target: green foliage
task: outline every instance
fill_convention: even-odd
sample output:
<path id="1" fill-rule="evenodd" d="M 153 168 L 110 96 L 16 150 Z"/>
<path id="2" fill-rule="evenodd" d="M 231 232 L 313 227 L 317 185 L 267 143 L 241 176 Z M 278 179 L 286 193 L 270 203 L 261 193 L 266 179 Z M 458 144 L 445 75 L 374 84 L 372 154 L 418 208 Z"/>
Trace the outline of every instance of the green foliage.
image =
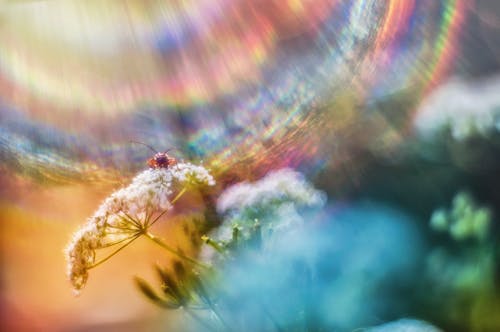
<path id="1" fill-rule="evenodd" d="M 170 296 L 170 298 L 162 298 L 154 291 L 152 286 L 144 280 L 138 277 L 135 277 L 134 280 L 137 286 L 143 295 L 150 300 L 155 304 L 163 308 L 170 309 L 177 309 L 181 306 L 180 303 L 176 302 L 174 297 Z"/>
<path id="2" fill-rule="evenodd" d="M 471 238 L 481 241 L 483 241 L 488 237 L 492 216 L 490 209 L 478 206 L 470 194 L 466 192 L 460 192 L 453 198 L 452 207 L 448 211 L 442 208 L 435 211 L 432 215 L 430 221 L 431 228 L 439 232 L 448 232 L 453 239 L 459 241 Z"/>

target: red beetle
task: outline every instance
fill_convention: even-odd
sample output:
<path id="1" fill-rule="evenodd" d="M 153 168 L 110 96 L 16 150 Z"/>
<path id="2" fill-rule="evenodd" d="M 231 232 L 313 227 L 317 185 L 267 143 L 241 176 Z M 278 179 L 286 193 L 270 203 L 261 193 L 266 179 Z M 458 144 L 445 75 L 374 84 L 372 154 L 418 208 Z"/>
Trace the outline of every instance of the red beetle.
<path id="1" fill-rule="evenodd" d="M 164 152 L 158 152 L 152 147 L 144 143 L 135 141 L 131 141 L 145 146 L 155 152 L 155 155 L 147 161 L 147 163 L 149 167 L 154 169 L 163 168 L 167 168 L 176 164 L 177 163 L 176 159 L 172 157 L 166 153 L 173 149 L 170 149 Z"/>
<path id="2" fill-rule="evenodd" d="M 168 167 L 176 164 L 176 159 L 172 157 L 171 157 L 166 153 L 170 150 L 168 150 L 164 152 L 158 152 L 153 156 L 154 157 L 149 159 L 147 163 L 150 167 L 155 169 L 160 168 L 168 168 Z"/>

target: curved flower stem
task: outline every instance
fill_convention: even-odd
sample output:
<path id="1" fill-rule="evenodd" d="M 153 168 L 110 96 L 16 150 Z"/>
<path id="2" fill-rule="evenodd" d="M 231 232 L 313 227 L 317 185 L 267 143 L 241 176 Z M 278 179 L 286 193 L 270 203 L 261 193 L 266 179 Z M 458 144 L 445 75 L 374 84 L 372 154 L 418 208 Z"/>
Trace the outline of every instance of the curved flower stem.
<path id="1" fill-rule="evenodd" d="M 131 239 L 108 256 L 94 264 L 88 267 L 89 270 L 98 266 L 105 262 L 122 250 L 130 244 L 142 234 L 138 234 L 130 238 Z"/>
<path id="2" fill-rule="evenodd" d="M 152 233 L 145 231 L 143 234 L 148 238 L 159 245 L 163 248 L 170 252 L 187 261 L 194 265 L 208 269 L 210 267 L 205 264 L 185 255 L 182 253 L 172 248 L 159 238 L 152 234 Z"/>

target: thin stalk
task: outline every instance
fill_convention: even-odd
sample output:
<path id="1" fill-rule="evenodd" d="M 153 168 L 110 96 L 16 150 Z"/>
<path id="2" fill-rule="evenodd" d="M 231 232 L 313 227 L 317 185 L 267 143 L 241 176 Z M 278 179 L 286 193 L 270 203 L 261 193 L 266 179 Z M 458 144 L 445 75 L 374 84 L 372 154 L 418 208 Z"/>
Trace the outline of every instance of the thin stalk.
<path id="1" fill-rule="evenodd" d="M 166 210 L 162 212 L 150 223 L 148 225 L 147 223 L 145 229 L 149 229 L 149 227 L 150 227 L 155 223 L 167 212 L 169 211 L 167 210 Z"/>
<path id="2" fill-rule="evenodd" d="M 262 300 L 258 301 L 260 302 L 262 308 L 261 308 L 264 313 L 275 327 L 276 331 L 281 332 L 285 331 L 278 323 L 267 307 Z"/>
<path id="3" fill-rule="evenodd" d="M 152 234 L 152 233 L 145 231 L 143 234 L 148 238 L 168 251 L 189 262 L 193 264 L 194 265 L 205 268 L 209 268 L 210 267 L 192 258 L 185 255 L 174 249 L 168 245 L 159 238 Z"/>
<path id="4" fill-rule="evenodd" d="M 118 240 L 114 242 L 107 243 L 99 247 L 102 248 L 107 248 L 117 245 L 126 241 L 130 240 L 130 238 L 123 238 L 125 239 Z"/>
<path id="5" fill-rule="evenodd" d="M 187 308 L 185 308 L 185 312 L 190 315 L 193 319 L 194 320 L 206 328 L 211 331 L 217 331 L 217 329 L 196 314 L 194 312 Z"/>
<path id="6" fill-rule="evenodd" d="M 108 225 L 105 227 L 110 228 L 111 228 L 119 230 L 126 232 L 133 232 L 137 231 L 137 228 L 123 227 L 115 225 Z"/>
<path id="7" fill-rule="evenodd" d="M 201 238 L 205 243 L 206 244 L 210 246 L 219 253 L 227 257 L 228 256 L 227 254 L 221 246 L 215 241 L 208 236 L 207 235 L 203 235 Z"/>
<path id="8" fill-rule="evenodd" d="M 151 218 L 147 218 L 147 220 L 145 224 L 146 226 L 145 228 L 147 229 L 157 222 L 168 210 L 165 210 L 156 217 L 153 221 L 149 223 L 149 219 Z M 176 196 L 171 202 L 172 206 L 186 191 L 186 187 L 184 187 Z"/>
<path id="9" fill-rule="evenodd" d="M 131 217 L 130 215 L 125 212 L 122 213 L 131 221 L 133 225 L 134 225 L 139 228 L 142 228 L 142 224 L 137 220 L 136 219 Z"/>
<path id="10" fill-rule="evenodd" d="M 208 303 L 211 310 L 215 315 L 221 323 L 224 328 L 227 330 L 225 331 L 233 331 L 229 327 L 225 321 L 215 308 L 215 306 L 211 301 Z"/>
<path id="11" fill-rule="evenodd" d="M 216 308 L 216 304 L 212 301 L 208 295 L 207 293 L 206 296 L 204 296 L 206 303 L 210 309 L 220 322 L 223 327 L 228 331 L 232 331 L 233 330 L 229 328 L 229 326 L 223 318 Z"/>
<path id="12" fill-rule="evenodd" d="M 176 196 L 171 202 L 171 204 L 174 204 L 186 191 L 187 190 L 185 186 Z"/>
<path id="13" fill-rule="evenodd" d="M 153 212 L 151 209 L 146 212 L 146 216 L 144 224 L 146 225 L 146 228 L 149 227 L 149 223 L 151 218 L 153 214 Z"/>
<path id="14" fill-rule="evenodd" d="M 138 234 L 131 238 L 129 242 L 125 243 L 124 245 L 120 247 L 108 256 L 96 263 L 88 267 L 88 269 L 91 269 L 96 267 L 108 260 L 126 247 L 141 235 L 142 234 Z"/>

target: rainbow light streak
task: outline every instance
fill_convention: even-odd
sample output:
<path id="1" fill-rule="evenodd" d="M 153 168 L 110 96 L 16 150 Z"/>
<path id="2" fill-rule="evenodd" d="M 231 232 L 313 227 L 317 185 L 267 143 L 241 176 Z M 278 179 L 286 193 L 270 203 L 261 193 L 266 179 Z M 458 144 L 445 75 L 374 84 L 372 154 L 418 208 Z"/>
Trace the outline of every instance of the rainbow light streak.
<path id="1" fill-rule="evenodd" d="M 447 0 L 443 5 L 444 7 L 442 13 L 438 37 L 436 39 L 434 46 L 436 53 L 433 63 L 429 68 L 428 73 L 428 83 L 425 89 L 426 92 L 437 84 L 450 69 L 457 50 L 457 40 L 460 34 L 460 29 L 466 17 L 466 0 Z"/>
<path id="2" fill-rule="evenodd" d="M 260 113 L 275 115 L 267 126 L 261 130 L 256 130 L 258 135 L 250 133 L 240 134 L 235 142 L 237 146 L 243 146 L 248 156 L 256 156 L 260 160 L 268 158 L 282 160 L 287 153 L 282 152 L 278 155 L 266 155 L 262 147 L 258 148 L 262 140 L 288 141 L 287 137 L 295 135 L 293 129 L 289 132 L 283 129 L 293 123 L 295 128 L 311 127 L 311 123 L 306 123 L 310 118 L 303 117 L 306 111 L 318 97 L 318 85 L 324 84 L 322 77 L 330 71 L 333 77 L 341 77 L 341 69 L 346 59 L 345 55 L 356 51 L 356 38 L 365 35 L 374 28 L 362 28 L 369 21 L 379 24 L 362 11 L 369 8 L 374 11 L 378 8 L 374 2 L 361 1 L 350 7 L 348 23 L 340 34 L 340 47 L 332 48 L 327 59 L 318 65 L 318 76 L 306 77 L 295 75 L 285 76 L 292 78 L 278 80 L 287 84 L 265 90 L 286 91 L 286 95 L 282 95 L 275 99 L 281 101 L 287 100 L 289 96 L 298 96 L 301 88 L 314 92 L 306 98 L 297 98 L 297 102 L 287 107 L 285 113 L 277 111 L 277 106 L 273 100 L 264 100 L 267 93 L 259 97 L 252 97 L 249 106 L 239 106 L 238 112 L 255 114 L 255 106 L 253 100 L 259 100 Z M 427 27 L 409 26 L 413 15 L 416 15 L 417 2 L 406 2 L 391 1 L 386 4 L 383 23 L 376 28 L 377 32 L 372 53 L 367 56 L 359 75 L 362 82 L 354 83 L 365 88 L 358 92 L 365 93 L 364 98 L 371 98 L 369 85 L 376 87 L 384 78 L 377 78 L 378 72 L 387 70 L 397 62 L 397 70 L 392 71 L 391 75 L 397 75 L 401 77 L 392 77 L 393 81 L 405 82 L 398 88 L 412 85 L 422 81 L 422 70 L 419 56 L 413 53 L 418 49 L 422 57 L 428 54 L 423 37 L 417 48 L 403 49 L 399 46 L 401 38 L 408 38 L 406 34 L 411 33 L 415 34 L 428 33 Z M 438 24 L 439 32 L 433 44 L 442 45 L 446 40 L 449 50 L 442 46 L 432 53 L 433 63 L 426 71 L 428 77 L 420 91 L 425 91 L 425 87 L 442 78 L 452 63 L 454 42 L 465 15 L 462 1 L 448 1 L 440 8 L 442 21 Z M 233 165 L 231 158 L 235 157 L 234 153 L 228 152 L 233 148 L 229 146 L 218 155 L 218 164 Z M 303 148 L 298 154 L 302 154 L 302 159 L 306 159 L 311 148 L 306 142 L 298 143 L 302 139 L 294 139 L 295 145 Z M 408 62 L 408 58 L 418 63 Z M 397 56 L 403 57 L 408 56 L 406 60 Z M 381 61 L 380 65 L 373 61 Z M 451 17 L 448 13 L 455 13 Z M 380 94 L 375 88 L 374 92 Z M 193 145 L 197 145 L 195 139 Z"/>
<path id="3" fill-rule="evenodd" d="M 204 1 L 170 5 L 155 12 L 156 7 L 150 8 L 126 4 L 122 7 L 105 2 L 101 5 L 90 1 L 88 7 L 67 5 L 70 14 L 78 9 L 92 17 L 101 17 L 97 12 L 102 6 L 106 13 L 115 10 L 110 23 L 99 28 L 91 28 L 87 22 L 80 22 L 81 27 L 95 33 L 108 29 L 113 30 L 127 23 L 130 27 L 131 40 L 125 40 L 120 29 L 106 37 L 117 44 L 117 50 L 98 54 L 99 48 L 86 40 L 76 43 L 64 34 L 59 39 L 55 30 L 55 41 L 47 40 L 47 48 L 53 47 L 68 55 L 59 66 L 47 60 L 46 50 L 42 49 L 42 55 L 33 53 L 17 38 L 14 31 L 1 37 L 4 45 L 8 45 L 0 58 L 2 73 L 2 94 L 5 99 L 15 102 L 9 92 L 15 90 L 18 99 L 35 100 L 53 109 L 66 109 L 90 112 L 130 112 L 145 102 L 159 106 L 199 104 L 209 102 L 219 96 L 237 92 L 239 87 L 259 82 L 261 68 L 276 49 L 276 35 L 293 34 L 304 27 L 300 24 L 307 21 L 309 29 L 316 27 L 314 20 L 321 20 L 319 13 L 328 12 L 327 2 L 318 2 L 313 6 L 298 5 L 297 2 L 283 3 L 275 1 L 264 6 L 256 3 L 217 1 Z M 46 22 L 31 25 L 27 22 L 25 39 L 36 44 L 44 43 L 47 36 L 39 36 L 31 30 Z M 42 8 L 42 13 L 48 10 L 47 4 L 30 4 L 25 6 L 27 17 Z M 124 62 L 140 62 L 143 68 L 126 68 L 128 74 L 121 73 Z M 74 30 L 78 28 L 68 18 L 62 21 Z M 103 75 L 99 70 L 105 67 L 108 73 Z M 125 52 L 127 59 L 123 60 L 120 51 Z M 11 23 L 13 29 L 17 28 L 17 23 Z M 13 12 L 18 16 L 21 9 Z"/>
<path id="4" fill-rule="evenodd" d="M 439 4 L 431 0 L 387 1 L 363 0 L 347 2 L 337 1 L 245 1 L 206 0 L 167 4 L 94 2 L 62 5 L 66 16 L 56 28 L 50 21 L 24 22 L 38 12 L 50 14 L 50 3 L 28 3 L 3 12 L 5 31 L 0 33 L 0 42 L 4 45 L 0 59 L 0 101 L 36 123 L 49 123 L 55 136 L 77 136 L 82 144 L 72 146 L 75 154 L 85 158 L 60 161 L 57 146 L 45 145 L 42 150 L 55 156 L 49 162 L 37 154 L 29 163 L 35 165 L 45 162 L 57 169 L 59 163 L 79 174 L 89 165 L 99 168 L 104 157 L 115 158 L 118 151 L 124 151 L 132 139 L 151 142 L 157 139 L 160 146 L 182 144 L 197 156 L 222 169 L 229 168 L 241 159 L 299 164 L 319 153 L 324 136 L 340 145 L 346 143 L 349 133 L 347 122 L 365 115 L 361 112 L 346 111 L 350 120 L 343 119 L 343 111 L 329 107 L 345 94 L 354 95 L 352 103 L 364 105 L 405 88 L 413 89 L 417 98 L 441 80 L 452 67 L 467 9 L 464 0 L 448 0 Z M 79 132 L 80 123 L 91 123 L 106 135 L 106 141 L 93 152 L 79 150 L 95 141 Z M 137 130 L 137 117 L 152 111 L 165 115 L 165 121 Z M 19 149 L 23 137 L 12 135 L 14 141 L 5 141 L 6 147 L 20 159 L 31 148 Z M 182 122 L 172 122 L 172 116 L 182 112 Z M 83 18 L 75 19 L 74 13 L 80 13 Z M 327 162 L 328 156 L 317 156 Z M 185 136 L 175 137 L 180 131 Z M 134 155 L 133 162 L 141 159 Z"/>
<path id="5" fill-rule="evenodd" d="M 435 55 L 431 64 L 424 73 L 426 82 L 423 86 L 422 92 L 422 96 L 428 95 L 433 88 L 446 77 L 447 73 L 450 71 L 458 49 L 458 39 L 460 35 L 460 29 L 465 21 L 468 6 L 466 0 L 448 0 L 443 5 L 438 35 L 433 46 L 435 50 Z M 418 114 L 415 109 L 408 123 L 413 125 Z"/>
<path id="6" fill-rule="evenodd" d="M 161 151 L 171 148 L 173 157 L 203 163 L 217 179 L 216 191 L 237 180 L 255 180 L 274 168 L 293 167 L 309 178 L 321 171 L 329 189 L 336 190 L 336 184 L 347 182 L 356 186 L 367 162 L 391 160 L 407 137 L 407 125 L 415 114 L 413 106 L 453 71 L 471 4 L 466 0 L 183 0 L 163 1 L 68 0 L 62 1 L 11 1 L 0 6 L 0 181 L 4 194 L 1 202 L 6 220 L 7 283 L 3 297 L 21 312 L 7 315 L 14 322 L 53 321 L 56 327 L 41 330 L 61 330 L 106 319 L 117 321 L 142 315 L 141 305 L 108 301 L 128 297 L 122 290 L 127 288 L 147 308 L 125 277 L 121 288 L 102 270 L 103 288 L 94 288 L 99 302 L 75 302 L 70 293 L 63 301 L 55 296 L 67 290 L 61 270 L 62 258 L 55 259 L 53 253 L 61 249 L 72 227 L 82 222 L 109 193 L 128 182 L 128 178 L 145 167 L 153 151 L 132 141 L 148 144 Z M 113 261 L 130 269 L 133 261 L 152 274 L 151 265 L 138 257 L 151 256 L 146 246 L 133 260 L 125 255 Z M 33 274 L 33 263 L 39 254 L 34 247 L 48 251 L 38 265 L 46 267 L 41 275 Z M 96 314 L 96 304 L 122 304 L 128 311 L 115 307 Z M 36 287 L 41 283 L 49 285 L 41 294 Z M 164 228 L 177 227 L 174 222 L 164 224 Z M 47 300 L 47 294 L 55 295 L 53 303 Z M 105 293 L 106 287 L 117 291 Z M 401 95 L 404 105 L 397 104 Z"/>

